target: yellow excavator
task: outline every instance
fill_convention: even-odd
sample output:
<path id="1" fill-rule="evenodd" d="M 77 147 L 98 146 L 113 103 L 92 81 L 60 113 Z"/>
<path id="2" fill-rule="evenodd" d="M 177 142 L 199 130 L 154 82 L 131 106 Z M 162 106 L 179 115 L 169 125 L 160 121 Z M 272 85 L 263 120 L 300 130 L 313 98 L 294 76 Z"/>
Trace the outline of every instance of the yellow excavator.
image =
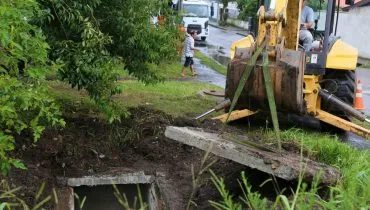
<path id="1" fill-rule="evenodd" d="M 356 76 L 355 71 L 357 66 L 358 50 L 346 43 L 338 37 L 333 36 L 334 20 L 336 1 L 328 0 L 324 36 L 317 47 L 307 52 L 300 47 L 299 37 L 302 0 L 265 0 L 258 12 L 258 33 L 255 38 L 251 35 L 233 43 L 231 50 L 232 59 L 228 67 L 225 95 L 228 100 L 217 107 L 213 111 L 231 105 L 230 113 L 214 118 L 223 121 L 236 120 L 253 114 L 260 110 L 265 110 L 269 108 L 273 111 L 272 107 L 279 112 L 292 113 L 311 116 L 321 121 L 323 126 L 349 131 L 364 137 L 370 137 L 370 130 L 366 129 L 351 122 L 350 118 L 355 118 L 361 121 L 370 121 L 363 113 L 353 108 L 356 89 Z M 346 4 L 351 4 L 350 0 L 346 0 Z"/>

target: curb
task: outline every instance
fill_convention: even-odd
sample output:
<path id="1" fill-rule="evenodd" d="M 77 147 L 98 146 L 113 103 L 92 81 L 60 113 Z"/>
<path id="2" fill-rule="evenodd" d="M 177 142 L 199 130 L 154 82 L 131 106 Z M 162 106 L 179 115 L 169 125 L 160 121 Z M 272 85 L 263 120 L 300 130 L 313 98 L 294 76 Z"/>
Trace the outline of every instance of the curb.
<path id="1" fill-rule="evenodd" d="M 246 37 L 248 36 L 248 34 L 236 33 L 238 35 Z"/>
<path id="2" fill-rule="evenodd" d="M 215 23 L 209 23 L 209 25 L 214 27 L 217 28 L 224 30 L 225 30 L 227 29 L 220 26 Z"/>

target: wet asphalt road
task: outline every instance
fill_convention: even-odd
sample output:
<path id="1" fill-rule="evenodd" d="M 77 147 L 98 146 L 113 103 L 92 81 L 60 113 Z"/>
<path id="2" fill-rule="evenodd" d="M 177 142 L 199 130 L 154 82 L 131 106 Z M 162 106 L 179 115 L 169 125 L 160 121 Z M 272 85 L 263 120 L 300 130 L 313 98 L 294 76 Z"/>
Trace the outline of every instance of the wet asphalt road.
<path id="1" fill-rule="evenodd" d="M 363 88 L 363 92 L 364 106 L 365 108 L 364 113 L 369 116 L 370 116 L 370 69 L 358 68 L 356 73 L 357 75 L 357 79 L 361 80 Z"/>
<path id="2" fill-rule="evenodd" d="M 223 29 L 210 26 L 209 33 L 210 34 L 206 42 L 207 42 L 208 47 L 203 49 L 202 48 L 202 52 L 212 54 L 216 53 L 213 51 L 217 50 L 219 54 L 228 58 L 230 57 L 230 54 L 229 49 L 232 43 L 244 37 L 243 34 L 247 34 L 246 30 L 237 29 L 232 27 L 227 27 Z"/>
<path id="3" fill-rule="evenodd" d="M 196 47 L 202 52 L 213 58 L 221 64 L 226 65 L 229 61 L 229 49 L 232 43 L 233 42 L 240 39 L 244 37 L 244 36 L 240 34 L 246 34 L 246 32 L 235 28 L 229 27 L 225 30 L 217 28 L 210 26 L 210 37 L 204 42 L 200 41 L 196 43 Z M 200 64 L 199 60 L 195 59 L 195 67 L 200 75 L 194 79 L 201 82 L 205 82 L 209 83 L 214 84 L 223 88 L 225 87 L 225 76 L 222 75 Z M 363 95 L 365 110 L 362 111 L 367 115 L 370 116 L 370 69 L 359 68 L 356 70 L 357 78 L 361 80 L 363 85 Z M 346 133 L 339 138 L 344 141 L 348 142 L 352 145 L 358 148 L 365 149 L 370 149 L 370 142 L 362 138 L 351 133 Z"/>
<path id="4" fill-rule="evenodd" d="M 195 70 L 199 75 L 195 77 L 190 77 L 191 73 L 191 72 L 188 68 L 186 73 L 187 75 L 187 77 L 185 78 L 181 78 L 181 80 L 193 80 L 206 83 L 213 84 L 222 88 L 225 88 L 226 81 L 226 77 L 223 75 L 201 64 L 199 59 L 194 58 L 194 66 Z M 184 63 L 184 58 L 182 58 L 181 63 Z"/>
<path id="5" fill-rule="evenodd" d="M 226 30 L 210 26 L 210 35 L 206 41 L 196 41 L 195 46 L 203 53 L 213 58 L 221 64 L 226 66 L 229 61 L 229 56 L 230 54 L 229 49 L 232 43 L 233 42 L 240 39 L 245 36 L 239 34 L 246 34 L 245 30 L 229 27 L 225 28 Z M 201 64 L 198 59 L 194 59 L 194 66 L 199 75 L 193 79 L 200 82 L 204 82 L 216 85 L 220 87 L 225 88 L 226 79 L 225 76 L 214 71 Z M 191 78 L 187 78 L 184 80 L 188 80 Z"/>

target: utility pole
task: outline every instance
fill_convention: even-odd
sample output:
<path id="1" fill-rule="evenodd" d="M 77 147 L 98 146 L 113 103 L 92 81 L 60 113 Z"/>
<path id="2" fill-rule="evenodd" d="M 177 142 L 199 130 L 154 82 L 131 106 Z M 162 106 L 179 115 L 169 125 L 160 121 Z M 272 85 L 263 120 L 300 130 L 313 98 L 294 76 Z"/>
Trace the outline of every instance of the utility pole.
<path id="1" fill-rule="evenodd" d="M 183 0 L 178 0 L 178 10 L 181 11 L 182 10 Z"/>

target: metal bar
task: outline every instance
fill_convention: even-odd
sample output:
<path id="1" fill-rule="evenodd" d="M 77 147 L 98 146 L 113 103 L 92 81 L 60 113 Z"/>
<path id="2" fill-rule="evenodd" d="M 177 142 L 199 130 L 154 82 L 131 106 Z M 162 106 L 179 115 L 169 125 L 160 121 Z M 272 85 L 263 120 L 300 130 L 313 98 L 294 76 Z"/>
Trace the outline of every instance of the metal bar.
<path id="1" fill-rule="evenodd" d="M 337 32 L 338 25 L 339 15 L 340 1 L 341 0 L 336 0 L 338 1 L 337 8 L 337 13 L 335 25 L 335 31 L 334 36 L 336 36 Z"/>
<path id="2" fill-rule="evenodd" d="M 213 112 L 218 111 L 225 108 L 230 106 L 231 102 L 229 99 L 225 99 L 225 100 L 217 104 L 215 107 L 208 111 L 200 115 L 195 118 L 197 120 Z"/>
<path id="3" fill-rule="evenodd" d="M 278 148 L 280 152 L 282 148 L 281 144 L 280 133 L 280 132 L 278 119 L 276 106 L 274 96 L 274 92 L 272 86 L 272 82 L 270 73 L 269 68 L 268 53 L 267 55 L 266 49 L 263 53 L 263 63 L 262 68 L 265 86 L 266 91 L 270 110 L 272 120 L 274 129 L 278 142 Z"/>
<path id="4" fill-rule="evenodd" d="M 323 64 L 326 65 L 327 56 L 329 49 L 329 37 L 331 32 L 332 34 L 332 28 L 333 30 L 332 23 L 333 15 L 332 17 L 333 7 L 333 0 L 328 0 L 328 4 L 326 17 L 325 30 L 323 49 L 323 56 L 324 54 L 323 58 L 322 56 Z"/>
<path id="5" fill-rule="evenodd" d="M 315 118 L 332 125 L 337 127 L 346 131 L 352 132 L 356 134 L 365 138 L 369 138 L 370 136 L 370 130 L 367 129 L 348 121 L 336 116 L 324 111 L 320 110 L 318 110 L 316 115 Z"/>
<path id="6" fill-rule="evenodd" d="M 249 60 L 248 60 L 246 69 L 243 74 L 240 80 L 236 91 L 235 92 L 228 115 L 226 122 L 227 122 L 229 118 L 231 113 L 234 109 L 239 98 L 250 75 L 256 63 L 257 59 L 266 45 L 268 39 L 266 39 L 262 42 L 261 46 L 258 47 L 256 51 Z"/>
<path id="7" fill-rule="evenodd" d="M 212 109 L 196 117 L 195 120 L 197 120 L 215 111 L 216 111 L 216 109 Z"/>

